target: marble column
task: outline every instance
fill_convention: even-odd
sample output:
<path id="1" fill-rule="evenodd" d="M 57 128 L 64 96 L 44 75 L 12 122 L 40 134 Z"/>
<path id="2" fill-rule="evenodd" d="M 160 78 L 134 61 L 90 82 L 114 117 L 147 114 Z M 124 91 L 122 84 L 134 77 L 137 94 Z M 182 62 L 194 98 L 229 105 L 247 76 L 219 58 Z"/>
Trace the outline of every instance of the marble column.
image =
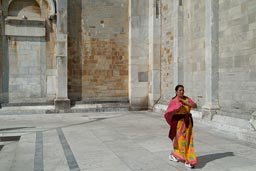
<path id="1" fill-rule="evenodd" d="M 148 109 L 148 97 L 149 87 L 148 89 L 149 81 L 149 39 L 148 41 L 149 35 L 149 0 L 129 0 L 129 95 L 130 109 L 135 110 Z"/>
<path id="2" fill-rule="evenodd" d="M 219 21 L 218 16 L 218 11 L 219 1 L 217 0 L 206 0 L 205 3 L 205 103 L 202 108 L 203 110 L 203 117 L 207 119 L 212 119 L 213 116 L 219 108 L 218 93 L 218 84 L 219 76 L 218 72 L 219 66 L 218 62 L 219 54 L 218 31 L 219 31 L 218 22 Z"/>
<path id="3" fill-rule="evenodd" d="M 174 28 L 173 55 L 173 67 L 174 71 L 173 80 L 173 85 L 174 87 L 179 84 L 183 84 L 184 78 L 183 63 L 184 53 L 184 49 L 183 30 L 183 10 L 182 1 L 176 0 L 172 2 L 174 2 L 174 7 L 173 12 L 174 16 L 173 20 L 174 24 Z"/>
<path id="4" fill-rule="evenodd" d="M 160 0 L 149 0 L 149 6 L 152 8 L 149 8 L 149 81 L 150 85 L 149 94 L 149 108 L 152 108 L 155 103 L 159 100 L 160 96 L 160 62 L 161 36 L 161 20 L 160 11 L 161 9 L 160 4 Z"/>
<path id="5" fill-rule="evenodd" d="M 68 81 L 67 66 L 68 59 L 67 45 L 68 41 L 67 40 L 68 36 L 67 31 L 67 0 L 58 0 L 56 1 L 57 5 L 57 24 L 56 43 L 56 47 L 55 52 L 57 67 L 57 83 L 56 98 L 54 102 L 55 106 L 55 110 L 61 112 L 70 109 L 70 101 L 68 98 L 68 94 L 67 79 Z"/>

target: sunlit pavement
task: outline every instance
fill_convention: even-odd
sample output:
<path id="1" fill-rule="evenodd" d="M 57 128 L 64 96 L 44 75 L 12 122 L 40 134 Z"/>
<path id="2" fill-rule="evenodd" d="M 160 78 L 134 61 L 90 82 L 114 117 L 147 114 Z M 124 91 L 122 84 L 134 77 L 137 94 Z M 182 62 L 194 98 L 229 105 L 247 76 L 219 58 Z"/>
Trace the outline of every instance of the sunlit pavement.
<path id="1" fill-rule="evenodd" d="M 173 144 L 167 137 L 168 131 L 168 126 L 161 114 L 148 111 L 134 112 L 83 113 L 77 114 L 72 113 L 68 114 L 50 114 L 18 115 L 6 115 L 0 116 L 0 149 L 0 171 L 56 171 L 77 171 L 81 170 L 86 171 L 159 171 L 191 170 L 181 162 L 176 163 L 168 160 L 168 156 Z M 194 139 L 195 147 L 198 158 L 198 163 L 193 170 L 220 171 L 251 171 L 256 169 L 256 145 L 237 140 L 215 129 L 202 125 L 195 121 L 194 126 L 194 131 L 195 135 Z"/>

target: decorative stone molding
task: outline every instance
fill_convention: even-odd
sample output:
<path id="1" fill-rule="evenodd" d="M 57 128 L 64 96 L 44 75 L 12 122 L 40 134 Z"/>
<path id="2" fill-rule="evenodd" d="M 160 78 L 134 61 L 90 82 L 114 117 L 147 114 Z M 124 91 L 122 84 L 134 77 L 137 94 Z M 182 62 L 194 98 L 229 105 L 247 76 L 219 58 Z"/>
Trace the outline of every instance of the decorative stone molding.
<path id="1" fill-rule="evenodd" d="M 16 0 L 9 0 L 8 4 L 8 8 L 12 2 Z M 34 0 L 38 3 L 39 7 L 41 3 L 40 4 L 41 0 Z"/>
<path id="2" fill-rule="evenodd" d="M 45 26 L 45 20 L 40 18 L 35 18 L 23 19 L 19 17 L 7 17 L 5 20 L 5 35 L 12 36 L 20 36 L 39 37 L 44 37 L 46 33 Z"/>
<path id="3" fill-rule="evenodd" d="M 51 19 L 55 16 L 56 12 L 56 8 L 55 4 L 53 0 L 46 0 L 49 6 L 50 10 L 49 14 L 49 18 Z"/>
<path id="4" fill-rule="evenodd" d="M 50 18 L 50 19 L 54 17 L 56 13 L 56 6 L 54 1 L 52 0 L 45 0 L 46 1 L 48 5 L 50 10 L 49 13 L 48 17 Z M 41 3 L 43 0 L 35 0 L 42 9 L 41 4 Z M 8 4 L 8 8 L 9 6 L 14 0 L 9 0 Z"/>

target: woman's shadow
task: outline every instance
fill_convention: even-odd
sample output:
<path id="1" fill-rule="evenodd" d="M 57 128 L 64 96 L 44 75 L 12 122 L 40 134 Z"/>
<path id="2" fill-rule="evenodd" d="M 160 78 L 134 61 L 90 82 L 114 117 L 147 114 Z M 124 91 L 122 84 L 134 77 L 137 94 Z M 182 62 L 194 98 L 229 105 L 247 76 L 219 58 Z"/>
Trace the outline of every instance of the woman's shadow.
<path id="1" fill-rule="evenodd" d="M 196 166 L 196 168 L 202 168 L 208 163 L 214 160 L 226 157 L 235 156 L 233 153 L 234 152 L 226 152 L 224 153 L 208 154 L 207 155 L 199 156 L 197 157 L 198 163 Z"/>

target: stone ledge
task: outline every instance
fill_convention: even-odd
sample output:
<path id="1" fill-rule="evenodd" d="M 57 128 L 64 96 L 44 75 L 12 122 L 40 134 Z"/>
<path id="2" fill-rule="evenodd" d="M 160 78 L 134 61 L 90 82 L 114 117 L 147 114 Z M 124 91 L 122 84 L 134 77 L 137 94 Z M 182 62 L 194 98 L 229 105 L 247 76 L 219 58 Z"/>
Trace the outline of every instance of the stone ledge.
<path id="1" fill-rule="evenodd" d="M 218 129 L 218 130 L 223 132 L 223 134 L 225 134 L 229 136 L 231 135 L 231 136 L 235 137 L 240 140 L 247 142 L 256 144 L 256 133 L 255 131 L 243 129 L 235 126 L 230 125 L 223 123 L 212 121 L 208 121 L 200 119 L 194 119 L 195 124 L 200 124 L 208 126 L 214 128 Z"/>
<path id="2" fill-rule="evenodd" d="M 5 35 L 12 36 L 17 36 L 36 37 L 44 37 L 46 33 L 45 24 L 45 20 L 41 18 L 31 18 L 23 19 L 19 17 L 7 17 L 5 20 Z"/>
<path id="3" fill-rule="evenodd" d="M 19 115 L 36 114 L 41 114 L 54 113 L 55 111 L 54 106 L 52 105 L 39 105 L 37 106 L 34 105 L 30 106 L 6 106 L 1 108 L 0 111 L 0 115 Z"/>
<path id="4" fill-rule="evenodd" d="M 103 99 L 99 98 L 91 98 L 87 99 L 83 99 L 82 101 L 77 101 L 75 102 L 76 106 L 78 104 L 95 104 L 110 103 L 129 103 L 129 102 L 128 98 L 114 98 L 116 99 L 111 98 L 107 98 Z"/>
<path id="5" fill-rule="evenodd" d="M 1 106 L 2 108 L 7 107 L 19 107 L 34 106 L 51 106 L 53 105 L 53 101 L 50 101 L 46 102 L 33 102 L 32 104 L 32 102 L 12 103 L 2 103 Z"/>
<path id="6" fill-rule="evenodd" d="M 54 106 L 52 105 L 42 106 L 38 106 L 32 105 L 34 106 L 14 106 L 4 107 L 0 110 L 8 111 L 19 110 L 39 110 L 43 109 L 46 110 L 50 110 L 54 109 Z"/>
<path id="7" fill-rule="evenodd" d="M 84 112 L 102 112 L 119 111 L 129 111 L 129 107 L 130 107 L 129 103 L 92 103 L 94 104 L 91 103 L 87 104 L 77 104 L 73 107 L 71 108 L 71 112 L 75 113 Z"/>
<path id="8" fill-rule="evenodd" d="M 130 104 L 128 103 L 97 103 L 93 104 L 77 104 L 68 109 L 69 108 L 56 110 L 56 109 L 54 105 L 45 105 L 17 106 L 6 106 L 1 108 L 3 109 L 0 109 L 0 115 L 19 115 L 38 114 L 45 114 L 64 113 L 77 113 L 96 112 L 108 112 L 125 111 L 129 111 L 130 109 Z M 65 101 L 64 103 L 60 105 L 66 105 Z"/>
<path id="9" fill-rule="evenodd" d="M 45 19 L 43 18 L 31 17 L 25 18 L 17 16 L 8 16 L 7 18 L 6 16 L 5 22 L 8 23 L 17 22 L 15 21 L 24 22 L 36 22 L 40 23 L 45 24 Z"/>

